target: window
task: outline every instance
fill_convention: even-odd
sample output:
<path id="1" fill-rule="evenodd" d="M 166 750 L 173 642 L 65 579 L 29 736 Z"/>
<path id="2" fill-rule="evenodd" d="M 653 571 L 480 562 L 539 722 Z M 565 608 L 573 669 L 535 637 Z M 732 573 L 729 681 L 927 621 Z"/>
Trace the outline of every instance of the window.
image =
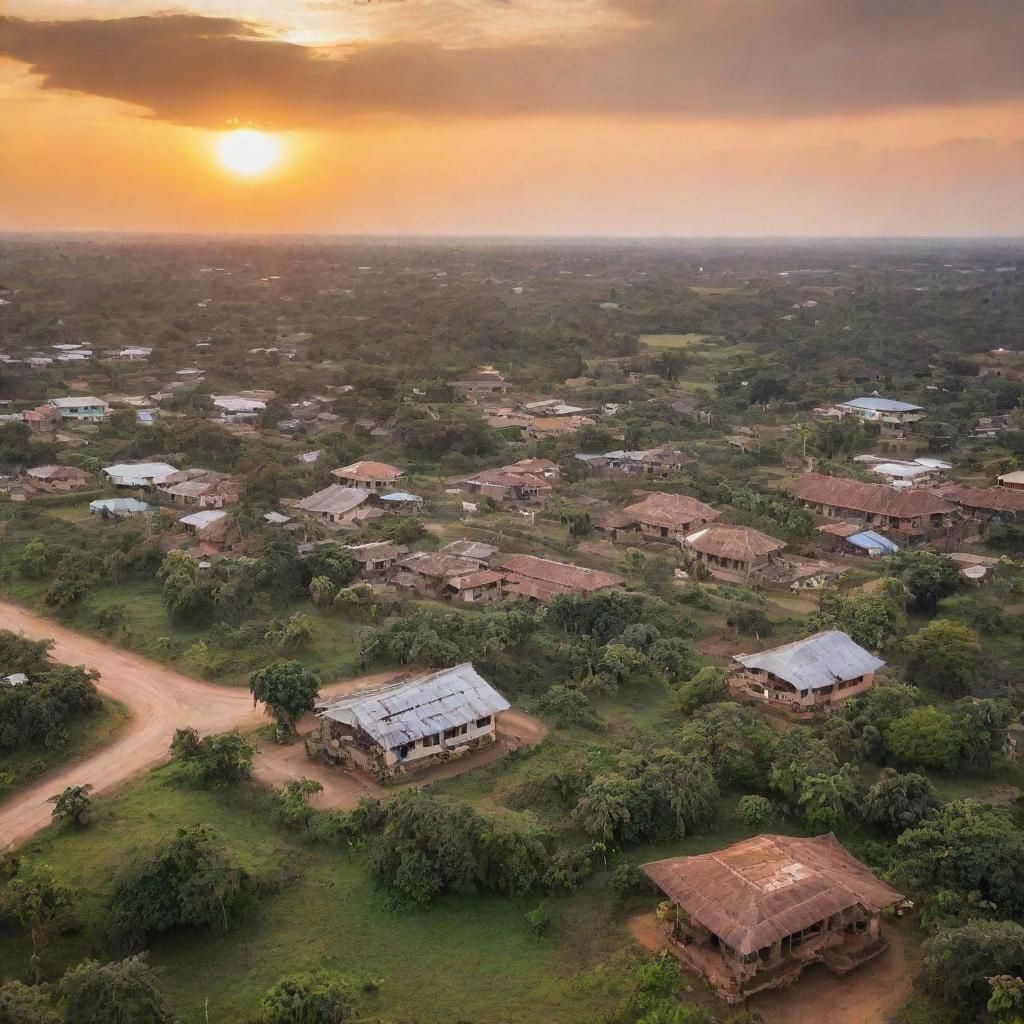
<path id="1" fill-rule="evenodd" d="M 492 720 L 490 715 L 476 720 L 476 728 L 480 729 L 490 725 Z"/>
<path id="2" fill-rule="evenodd" d="M 432 747 L 440 744 L 440 739 L 439 734 L 432 734 L 422 738 L 422 745 L 425 747 Z"/>
<path id="3" fill-rule="evenodd" d="M 452 739 L 458 736 L 465 735 L 468 730 L 468 725 L 464 724 L 463 725 L 445 730 L 443 735 L 445 739 Z"/>

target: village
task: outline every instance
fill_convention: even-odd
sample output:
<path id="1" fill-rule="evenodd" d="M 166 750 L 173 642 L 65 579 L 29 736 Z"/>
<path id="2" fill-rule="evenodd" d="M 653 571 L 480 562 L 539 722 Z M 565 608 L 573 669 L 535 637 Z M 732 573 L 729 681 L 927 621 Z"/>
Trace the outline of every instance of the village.
<path id="1" fill-rule="evenodd" d="M 115 820 L 140 839 L 153 831 L 131 816 L 149 812 L 165 827 L 191 824 L 185 780 L 201 770 L 228 774 L 197 792 L 197 820 L 229 830 L 276 829 L 298 861 L 348 848 L 347 886 L 367 872 L 389 906 L 419 913 L 476 895 L 494 919 L 480 930 L 520 928 L 524 942 L 565 943 L 571 920 L 614 921 L 573 953 L 575 982 L 532 960 L 524 975 L 574 1020 L 599 1011 L 597 994 L 574 1001 L 565 993 L 617 951 L 654 956 L 675 1000 L 691 992 L 708 1014 L 742 1012 L 769 1023 L 828 1012 L 829 975 L 855 1006 L 882 976 L 892 998 L 859 1020 L 904 1022 L 921 944 L 974 924 L 939 893 L 995 908 L 985 921 L 1012 916 L 1024 887 L 1017 861 L 1003 875 L 934 868 L 934 851 L 978 814 L 1006 840 L 991 856 L 1004 866 L 1020 836 L 1024 566 L 1024 360 L 1000 347 L 921 359 L 880 372 L 848 355 L 828 384 L 812 374 L 790 388 L 761 343 L 659 329 L 656 315 L 623 317 L 614 299 L 591 302 L 593 312 L 623 320 L 563 365 L 538 351 L 521 365 L 454 352 L 395 375 L 315 346 L 315 316 L 239 347 L 211 322 L 228 271 L 206 266 L 187 275 L 197 313 L 163 349 L 156 335 L 45 343 L 11 329 L 0 342 L 0 627 L 0 694 L 12 707 L 0 751 L 0 838 L 69 865 L 79 843 L 96 869 L 112 871 L 98 837 Z M 59 665 L 98 667 L 97 694 L 46 734 L 25 723 Z M 829 290 L 788 279 L 770 320 L 813 337 L 829 305 L 856 302 L 837 275 Z M 143 929 L 180 1000 L 198 977 L 173 937 Z M 84 788 L 98 806 L 95 825 L 62 831 L 51 823 L 52 797 Z M 479 832 L 454 866 L 432 837 L 460 807 Z M 734 314 L 731 256 L 723 256 L 699 300 L 720 317 Z M 566 278 L 599 265 L 625 289 L 633 254 L 566 255 Z M 245 263 L 220 259 L 264 292 L 284 290 L 266 252 Z M 47 303 L 25 287 L 4 289 L 4 314 L 39 319 Z M 0 937 L 0 962 L 12 978 L 27 955 L 14 923 Z M 493 289 L 495 268 L 466 263 L 461 288 Z M 364 906 L 367 950 L 401 972 L 376 935 L 371 902 Z M 339 277 L 355 290 L 374 273 L 372 251 Z M 502 286 L 517 316 L 541 285 Z M 444 296 L 436 265 L 423 263 L 416 288 Z M 241 949 L 233 931 L 203 938 L 204 949 Z M 17 645 L 57 637 L 52 662 Z M 73 928 L 46 956 L 63 956 L 83 941 Z M 150 735 L 118 722 L 118 712 L 152 719 Z M 269 931 L 265 949 L 295 941 L 287 931 Z M 244 870 L 268 872 L 269 845 Z M 239 981 L 231 1007 L 250 1000 Z"/>

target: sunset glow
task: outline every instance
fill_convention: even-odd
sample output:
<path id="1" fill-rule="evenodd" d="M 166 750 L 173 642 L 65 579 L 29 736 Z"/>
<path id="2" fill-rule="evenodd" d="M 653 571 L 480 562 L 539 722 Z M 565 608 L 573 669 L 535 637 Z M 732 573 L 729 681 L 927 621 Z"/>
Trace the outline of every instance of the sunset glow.
<path id="1" fill-rule="evenodd" d="M 230 132 L 223 136 L 217 146 L 217 156 L 221 164 L 227 169 L 239 175 L 253 177 L 265 174 L 277 164 L 280 158 L 280 145 L 274 137 L 259 131 L 244 129 Z"/>

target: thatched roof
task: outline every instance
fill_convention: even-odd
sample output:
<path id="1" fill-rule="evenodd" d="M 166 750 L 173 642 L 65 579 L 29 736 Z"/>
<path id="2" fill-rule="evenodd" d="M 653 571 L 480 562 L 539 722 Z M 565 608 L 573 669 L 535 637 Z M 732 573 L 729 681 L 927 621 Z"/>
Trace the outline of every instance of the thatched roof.
<path id="1" fill-rule="evenodd" d="M 875 913 L 901 900 L 903 896 L 875 876 L 841 846 L 832 833 L 812 838 L 761 835 L 709 854 L 663 860 L 643 865 L 643 870 L 667 896 L 688 914 L 692 920 L 708 929 L 742 957 L 858 904 Z"/>

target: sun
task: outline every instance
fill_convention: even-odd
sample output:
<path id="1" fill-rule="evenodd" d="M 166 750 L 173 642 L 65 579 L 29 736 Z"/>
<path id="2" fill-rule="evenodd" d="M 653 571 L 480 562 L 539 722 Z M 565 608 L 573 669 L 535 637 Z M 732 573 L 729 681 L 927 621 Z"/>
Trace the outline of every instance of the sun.
<path id="1" fill-rule="evenodd" d="M 280 157 L 280 144 L 274 137 L 264 132 L 248 129 L 240 129 L 223 134 L 217 146 L 217 157 L 224 167 L 237 174 L 247 176 L 257 176 L 266 173 L 277 163 Z"/>

